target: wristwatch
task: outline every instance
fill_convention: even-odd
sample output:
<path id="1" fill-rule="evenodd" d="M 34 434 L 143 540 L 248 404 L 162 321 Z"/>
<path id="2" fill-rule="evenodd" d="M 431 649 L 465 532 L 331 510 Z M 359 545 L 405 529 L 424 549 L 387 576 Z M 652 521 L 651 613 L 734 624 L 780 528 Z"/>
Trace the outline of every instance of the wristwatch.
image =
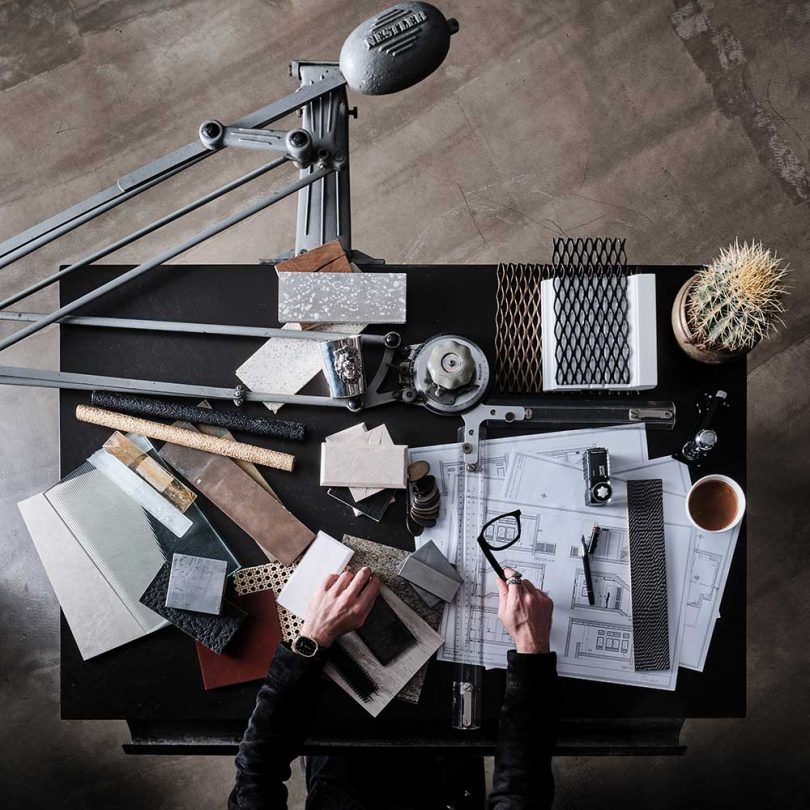
<path id="1" fill-rule="evenodd" d="M 293 642 L 291 646 L 293 652 L 305 658 L 312 658 L 319 652 L 319 645 L 314 639 L 300 634 Z"/>

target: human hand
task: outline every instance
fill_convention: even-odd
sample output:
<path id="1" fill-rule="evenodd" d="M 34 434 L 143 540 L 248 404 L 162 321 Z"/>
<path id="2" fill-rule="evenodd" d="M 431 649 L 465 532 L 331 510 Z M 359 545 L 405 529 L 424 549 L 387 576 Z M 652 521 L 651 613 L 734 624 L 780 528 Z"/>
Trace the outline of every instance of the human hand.
<path id="1" fill-rule="evenodd" d="M 521 584 L 509 585 L 498 577 L 499 599 L 498 617 L 514 641 L 518 653 L 548 653 L 553 607 L 553 602 L 547 594 L 539 590 L 528 580 L 522 579 Z M 515 573 L 513 569 L 504 568 L 507 579 Z"/>
<path id="2" fill-rule="evenodd" d="M 339 575 L 333 574 L 326 578 L 311 600 L 301 634 L 314 640 L 322 647 L 328 647 L 340 636 L 362 626 L 374 604 L 380 588 L 379 578 L 374 575 L 368 567 L 364 566 L 354 574 L 347 570 Z"/>

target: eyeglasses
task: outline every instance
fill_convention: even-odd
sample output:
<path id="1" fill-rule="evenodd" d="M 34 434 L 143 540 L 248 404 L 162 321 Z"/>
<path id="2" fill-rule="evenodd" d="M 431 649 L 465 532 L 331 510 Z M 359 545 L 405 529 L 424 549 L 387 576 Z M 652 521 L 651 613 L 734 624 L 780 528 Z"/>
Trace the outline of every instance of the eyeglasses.
<path id="1" fill-rule="evenodd" d="M 499 515 L 485 523 L 477 539 L 479 545 L 490 565 L 500 579 L 505 581 L 506 577 L 503 569 L 494 556 L 493 552 L 506 550 L 518 542 L 521 535 L 521 510 L 517 510 Z M 507 542 L 500 545 L 493 544 L 486 536 L 488 530 L 493 526 L 497 527 L 490 534 L 496 539 L 508 538 Z"/>

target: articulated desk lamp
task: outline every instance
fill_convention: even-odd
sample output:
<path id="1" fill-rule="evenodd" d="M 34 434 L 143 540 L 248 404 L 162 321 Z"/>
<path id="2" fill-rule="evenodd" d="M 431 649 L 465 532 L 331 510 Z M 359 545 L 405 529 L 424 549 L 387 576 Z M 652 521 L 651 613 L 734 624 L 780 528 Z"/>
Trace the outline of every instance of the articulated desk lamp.
<path id="1" fill-rule="evenodd" d="M 124 329 L 314 340 L 322 342 L 330 396 L 295 395 L 174 383 L 0 366 L 0 384 L 7 384 L 226 400 L 346 407 L 353 411 L 390 402 L 421 405 L 436 413 L 463 415 L 464 487 L 485 500 L 478 447 L 488 421 L 593 424 L 636 422 L 671 428 L 675 420 L 672 403 L 545 403 L 531 407 L 480 404 L 488 388 L 489 366 L 486 356 L 474 342 L 458 335 L 438 335 L 415 347 L 402 346 L 399 334 L 354 336 L 354 380 L 342 378 L 337 364 L 329 365 L 330 345 L 345 347 L 346 334 L 75 315 L 82 307 L 289 196 L 298 193 L 295 255 L 338 238 L 351 256 L 348 118 L 356 112 L 348 107 L 346 86 L 363 95 L 383 95 L 410 88 L 437 69 L 448 53 L 451 35 L 458 30 L 457 22 L 425 2 L 401 2 L 361 24 L 346 39 L 338 62 L 293 61 L 291 71 L 301 82 L 297 91 L 227 126 L 214 119 L 201 123 L 197 140 L 118 179 L 113 186 L 0 243 L 0 269 L 226 148 L 266 150 L 277 154 L 271 161 L 66 267 L 0 302 L 0 319 L 30 323 L 0 342 L 0 351 L 54 323 Z M 75 300 L 47 314 L 6 311 L 9 306 L 289 162 L 299 169 L 298 179 Z M 454 683 L 453 725 L 463 730 L 480 727 L 481 668 L 459 664 Z M 383 357 L 370 385 L 364 382 L 361 345 L 383 345 Z M 300 110 L 301 126 L 288 131 L 269 128 L 276 120 Z M 474 539 L 482 527 L 477 508 L 464 516 L 463 531 Z M 381 390 L 391 369 L 396 370 L 397 380 L 394 390 Z M 462 553 L 459 567 L 469 570 Z M 479 560 L 469 562 L 476 571 Z"/>

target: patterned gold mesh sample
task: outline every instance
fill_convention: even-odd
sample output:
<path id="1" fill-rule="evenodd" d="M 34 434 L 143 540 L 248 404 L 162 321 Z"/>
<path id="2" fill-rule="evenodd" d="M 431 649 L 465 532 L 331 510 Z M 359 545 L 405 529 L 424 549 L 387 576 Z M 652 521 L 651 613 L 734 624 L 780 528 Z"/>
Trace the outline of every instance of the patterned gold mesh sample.
<path id="1" fill-rule="evenodd" d="M 496 389 L 503 393 L 542 393 L 541 338 L 541 284 L 545 266 L 537 264 L 499 264 L 497 273 L 496 314 Z"/>
<path id="2" fill-rule="evenodd" d="M 243 595 L 264 590 L 272 590 L 277 596 L 286 584 L 297 564 L 285 565 L 278 563 L 269 563 L 263 565 L 241 569 L 234 574 L 233 582 L 237 595 Z M 292 642 L 299 634 L 304 621 L 285 608 L 277 604 L 277 606 L 283 641 Z"/>

